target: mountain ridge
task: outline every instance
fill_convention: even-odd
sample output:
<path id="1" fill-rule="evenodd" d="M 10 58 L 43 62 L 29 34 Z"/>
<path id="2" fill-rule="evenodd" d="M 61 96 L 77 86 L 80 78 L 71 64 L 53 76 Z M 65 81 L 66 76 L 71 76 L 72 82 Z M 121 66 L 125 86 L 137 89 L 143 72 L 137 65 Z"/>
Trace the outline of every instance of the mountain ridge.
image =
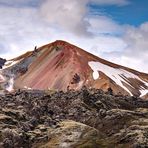
<path id="1" fill-rule="evenodd" d="M 125 68 L 131 71 L 132 73 L 133 71 L 141 74 L 145 76 L 148 76 L 148 74 L 144 72 L 136 70 L 137 69 L 126 67 L 128 66 L 125 66 L 115 63 L 112 62 L 99 57 L 91 53 L 85 50 L 85 51 L 85 52 L 98 59 L 99 58 L 99 60 L 100 60 L 105 63 L 106 62 L 110 62 L 108 63 L 116 65 L 118 67 L 119 66 L 123 68 Z M 52 44 L 53 45 L 62 43 L 60 44 L 70 44 L 68 45 L 73 46 L 80 49 L 80 50 L 84 50 L 84 49 L 81 48 L 76 46 L 77 45 L 74 45 L 66 41 L 62 40 L 57 40 L 53 42 L 42 46 L 37 49 L 39 50 L 46 47 L 47 46 L 51 45 Z M 9 59 L 10 60 L 16 60 L 21 59 L 22 56 L 28 55 L 32 54 L 33 51 L 29 51 L 25 53 L 15 58 Z"/>
<path id="2" fill-rule="evenodd" d="M 15 64 L 10 64 L 4 66 L 4 71 L 10 71 L 16 75 L 15 80 L 15 87 L 18 88 L 25 88 L 23 87 L 34 89 L 56 89 L 60 90 L 75 89 L 80 89 L 84 85 L 89 87 L 100 88 L 106 90 L 111 87 L 116 94 L 120 92 L 125 95 L 129 95 L 129 94 L 133 95 L 138 96 L 142 95 L 141 92 L 145 95 L 148 90 L 148 74 L 137 71 L 108 61 L 94 55 L 80 48 L 65 41 L 58 40 L 56 41 L 35 49 L 22 55 L 8 61 L 7 63 L 11 61 Z M 95 74 L 100 77 L 95 80 L 94 78 Z M 14 69 L 17 69 L 17 72 L 14 72 Z M 112 74 L 111 76 L 110 71 Z"/>

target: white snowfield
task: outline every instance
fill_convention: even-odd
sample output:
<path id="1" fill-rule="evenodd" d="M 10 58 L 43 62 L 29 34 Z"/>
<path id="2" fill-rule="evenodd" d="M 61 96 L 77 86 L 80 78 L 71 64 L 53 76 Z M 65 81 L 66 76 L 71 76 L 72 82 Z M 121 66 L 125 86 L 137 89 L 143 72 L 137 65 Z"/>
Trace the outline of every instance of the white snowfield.
<path id="1" fill-rule="evenodd" d="M 5 80 L 5 79 L 2 73 L 2 69 L 0 69 L 0 83 L 4 82 Z"/>
<path id="2" fill-rule="evenodd" d="M 0 82 L 4 82 L 5 81 L 5 77 L 4 79 L 3 75 L 0 74 Z"/>
<path id="3" fill-rule="evenodd" d="M 8 68 L 18 63 L 19 61 L 20 63 L 20 60 L 16 61 L 9 61 L 9 60 L 4 64 L 5 65 L 1 68 L 4 69 Z"/>
<path id="4" fill-rule="evenodd" d="M 98 79 L 99 77 L 99 71 L 103 72 L 106 75 L 111 79 L 118 85 L 120 86 L 125 90 L 132 96 L 133 94 L 124 86 L 122 82 L 126 83 L 126 84 L 131 86 L 132 87 L 130 83 L 127 82 L 130 81 L 126 78 L 133 78 L 138 80 L 142 82 L 148 87 L 148 83 L 142 80 L 136 75 L 123 69 L 120 69 L 114 68 L 110 66 L 100 63 L 100 62 L 91 61 L 89 62 L 88 63 L 88 64 L 91 68 L 93 71 L 93 76 L 94 80 Z M 140 93 L 142 94 L 139 96 L 143 96 L 147 94 L 148 93 L 148 89 L 141 88 Z"/>
<path id="5" fill-rule="evenodd" d="M 13 91 L 14 89 L 13 90 L 14 82 L 14 78 L 13 77 L 9 79 L 11 80 L 8 81 L 8 87 L 6 87 L 6 90 L 9 92 Z"/>
<path id="6" fill-rule="evenodd" d="M 32 88 L 25 86 L 23 87 L 26 89 L 31 90 Z"/>

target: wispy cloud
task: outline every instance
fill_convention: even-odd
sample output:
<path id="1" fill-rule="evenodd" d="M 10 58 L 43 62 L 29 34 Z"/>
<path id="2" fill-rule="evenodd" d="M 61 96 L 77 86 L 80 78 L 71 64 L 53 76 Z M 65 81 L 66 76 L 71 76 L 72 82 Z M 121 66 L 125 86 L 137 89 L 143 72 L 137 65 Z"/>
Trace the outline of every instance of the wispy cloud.
<path id="1" fill-rule="evenodd" d="M 38 6 L 43 2 L 46 0 L 0 0 L 0 5 L 12 7 L 27 7 L 28 6 L 29 7 Z"/>
<path id="2" fill-rule="evenodd" d="M 130 4 L 131 3 L 127 0 L 90 0 L 93 2 L 99 5 L 115 5 L 122 6 Z"/>

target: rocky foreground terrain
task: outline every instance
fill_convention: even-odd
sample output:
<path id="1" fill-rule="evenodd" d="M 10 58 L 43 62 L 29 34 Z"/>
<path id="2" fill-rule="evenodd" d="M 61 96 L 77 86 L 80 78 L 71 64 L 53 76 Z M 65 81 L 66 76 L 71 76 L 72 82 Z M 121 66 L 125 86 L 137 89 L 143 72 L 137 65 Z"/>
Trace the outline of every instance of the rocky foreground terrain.
<path id="1" fill-rule="evenodd" d="M 51 91 L 27 90 L 17 90 L 12 93 L 7 93 L 0 96 L 0 148 L 148 148 L 148 100 L 143 100 L 139 98 L 126 96 L 115 96 L 109 91 L 105 93 L 103 91 L 94 89 L 88 89 L 84 86 L 80 91 L 74 91 L 70 90 L 66 92 L 61 91 L 57 92 Z"/>

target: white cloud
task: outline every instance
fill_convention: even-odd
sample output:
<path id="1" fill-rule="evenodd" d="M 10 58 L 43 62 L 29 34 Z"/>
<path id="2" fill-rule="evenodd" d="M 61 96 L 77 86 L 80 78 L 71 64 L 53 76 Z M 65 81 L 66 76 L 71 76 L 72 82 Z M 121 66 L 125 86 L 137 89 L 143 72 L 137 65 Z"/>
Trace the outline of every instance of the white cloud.
<path id="1" fill-rule="evenodd" d="M 147 43 L 148 35 L 148 22 L 143 24 L 138 28 L 132 27 L 130 26 L 128 27 L 124 36 L 125 43 L 126 42 L 128 43 L 128 47 L 126 51 L 125 52 L 130 55 L 140 56 L 140 54 L 143 58 L 143 56 L 147 56 L 147 60 L 148 58 L 148 54 L 144 54 L 147 53 L 148 53 L 148 41 Z"/>
<path id="2" fill-rule="evenodd" d="M 30 5 L 30 6 L 32 6 L 32 4 L 36 4 L 39 3 L 41 0 L 0 0 L 0 3 L 1 5 L 7 5 L 7 6 L 24 6 L 24 5 L 26 6 L 27 4 L 28 6 Z M 43 0 L 42 0 L 43 1 Z"/>
<path id="3" fill-rule="evenodd" d="M 106 32 L 111 29 L 112 29 L 112 31 L 115 31 L 116 26 L 118 28 L 120 27 L 112 21 L 112 20 L 107 17 L 103 16 L 99 16 L 96 18 L 94 17 L 93 19 L 89 20 L 89 18 L 87 18 L 88 9 L 87 4 L 91 2 L 94 2 L 95 4 L 102 5 L 124 5 L 128 4 L 128 1 L 126 0 L 106 0 L 108 1 L 102 0 L 76 0 L 72 1 L 68 0 L 46 0 L 46 2 L 42 4 L 41 11 L 42 15 L 48 22 L 53 24 L 56 26 L 60 27 L 66 31 L 69 31 L 81 36 L 84 35 L 84 36 L 88 35 L 90 36 L 91 35 L 89 29 L 91 26 L 89 25 L 95 25 L 91 27 L 96 27 L 96 24 L 98 29 L 98 30 L 102 30 L 102 26 L 104 32 L 106 26 L 108 29 L 107 28 Z"/>
<path id="4" fill-rule="evenodd" d="M 120 25 L 119 25 L 110 18 L 106 16 L 100 15 L 102 16 L 90 16 L 92 17 L 88 18 L 88 21 L 90 25 L 89 30 L 95 34 L 121 34 L 123 32 L 124 28 Z"/>
<path id="5" fill-rule="evenodd" d="M 88 0 L 76 0 L 72 1 L 68 0 L 48 0 L 42 5 L 41 10 L 42 16 L 50 23 L 56 26 L 65 30 L 65 31 L 69 31 L 81 36 L 82 35 L 89 35 L 89 33 L 87 30 L 87 28 L 89 25 L 88 21 L 87 21 L 84 19 L 86 14 L 87 14 L 87 9 L 86 5 L 88 2 Z"/>
<path id="6" fill-rule="evenodd" d="M 133 59 L 133 61 L 138 64 L 135 64 L 133 63 L 133 68 L 137 68 L 142 70 L 148 72 L 148 65 L 145 63 L 148 63 L 148 41 L 147 43 L 148 35 L 148 22 L 143 24 L 138 28 L 132 27 L 128 27 L 125 34 L 123 40 L 127 43 L 128 47 L 125 50 L 123 54 L 126 57 L 127 61 L 130 61 L 130 59 Z M 131 62 L 127 62 L 126 64 L 131 63 L 133 62 L 131 61 Z"/>
<path id="7" fill-rule="evenodd" d="M 147 66 L 148 60 L 148 41 L 147 43 L 148 35 L 148 22 L 143 24 L 140 27 L 136 28 L 137 27 L 128 26 L 126 29 L 124 36 L 121 38 L 123 42 L 127 45 L 124 49 L 116 52 L 106 52 L 102 53 L 102 56 L 105 57 L 111 61 L 113 61 L 119 64 L 121 64 L 125 66 L 131 67 L 131 68 L 146 72 L 148 73 L 148 64 Z"/>
<path id="8" fill-rule="evenodd" d="M 50 41 L 50 37 L 52 34 L 54 29 L 50 27 L 49 28 L 49 24 L 42 23 L 42 19 L 38 17 L 38 13 L 37 9 L 33 8 L 9 8 L 1 7 L 0 12 L 0 18 L 3 18 L 0 24 L 0 56 L 5 56 L 6 58 L 10 58 L 13 56 L 19 55 L 28 50 L 33 50 L 34 46 L 36 45 L 40 45 L 46 43 L 49 39 Z"/>
<path id="9" fill-rule="evenodd" d="M 100 5 L 115 5 L 122 6 L 128 4 L 128 1 L 124 0 L 110 0 L 106 1 L 102 0 L 77 0 L 73 1 L 67 0 L 47 0 L 44 2 L 43 0 L 41 7 L 14 7 L 0 6 L 0 20 L 2 20 L 0 24 L 0 56 L 10 58 L 29 50 L 33 50 L 34 46 L 36 45 L 40 46 L 44 44 L 48 43 L 57 39 L 62 39 L 70 42 L 92 53 L 117 63 L 137 69 L 143 71 L 148 72 L 148 67 L 146 67 L 146 63 L 148 63 L 148 44 L 146 40 L 148 37 L 148 23 L 142 24 L 139 28 L 135 28 L 131 26 L 122 26 L 118 24 L 108 17 L 103 15 L 95 16 L 88 15 L 88 9 L 87 4 L 90 2 L 94 2 Z M 26 1 L 16 0 L 13 2 L 22 4 Z M 13 1 L 6 0 L 7 4 L 9 4 Z M 35 0 L 27 0 L 26 3 L 30 2 Z M 124 32 L 124 36 L 120 36 L 123 34 Z"/>

